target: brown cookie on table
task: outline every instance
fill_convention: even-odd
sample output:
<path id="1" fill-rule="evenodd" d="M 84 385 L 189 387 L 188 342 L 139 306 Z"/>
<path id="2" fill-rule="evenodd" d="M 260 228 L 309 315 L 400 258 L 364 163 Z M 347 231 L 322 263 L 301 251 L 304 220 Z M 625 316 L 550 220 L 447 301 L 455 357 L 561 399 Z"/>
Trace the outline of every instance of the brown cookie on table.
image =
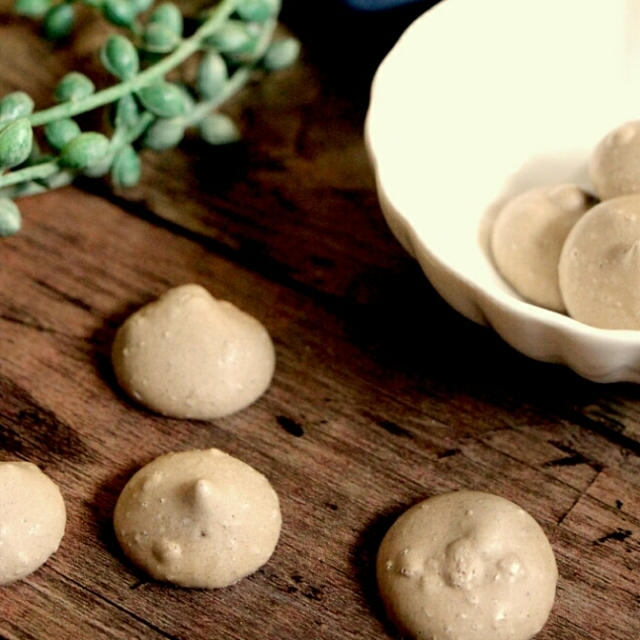
<path id="1" fill-rule="evenodd" d="M 553 551 L 542 529 L 530 515 L 517 505 L 499 496 L 475 491 L 463 490 L 436 496 L 414 505 L 397 519 L 383 539 L 377 555 L 377 578 L 381 596 L 390 617 L 403 632 L 414 638 L 446 638 L 450 640 L 528 640 L 540 630 L 546 621 L 555 598 L 557 570 Z"/>
<path id="2" fill-rule="evenodd" d="M 130 316 L 117 331 L 112 348 L 113 367 L 120 386 L 134 399 L 155 412 L 178 418 L 211 419 L 224 416 L 243 409 L 256 400 L 269 387 L 275 366 L 275 352 L 269 333 L 259 321 L 229 302 L 216 299 L 199 284 L 187 284 L 171 289 Z"/>
<path id="3" fill-rule="evenodd" d="M 63 536 L 66 524 L 66 509 L 62 495 L 57 485 L 34 464 L 22 461 L 0 462 L 0 585 L 5 585 L 25 577 L 40 567 L 58 548 Z"/>
<path id="4" fill-rule="evenodd" d="M 281 518 L 278 496 L 265 476 L 249 465 L 217 449 L 171 452 L 156 458 L 133 475 L 120 494 L 114 512 L 113 522 L 117 539 L 128 558 L 154 578 L 186 587 L 207 588 L 225 587 L 254 572 L 267 562 L 275 548 L 280 534 Z"/>

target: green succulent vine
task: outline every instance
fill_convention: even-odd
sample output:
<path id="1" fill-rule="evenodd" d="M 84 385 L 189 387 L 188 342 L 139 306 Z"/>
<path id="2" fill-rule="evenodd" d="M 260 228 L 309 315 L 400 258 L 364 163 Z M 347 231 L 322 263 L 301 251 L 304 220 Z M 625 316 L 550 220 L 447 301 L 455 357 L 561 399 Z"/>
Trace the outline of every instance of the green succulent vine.
<path id="1" fill-rule="evenodd" d="M 195 17 L 195 27 L 186 35 L 185 19 L 176 4 L 167 1 L 154 6 L 153 0 L 16 0 L 15 9 L 18 14 L 39 19 L 44 36 L 52 40 L 63 39 L 71 33 L 79 5 L 89 6 L 118 28 L 107 37 L 99 52 L 100 63 L 117 81 L 98 91 L 90 78 L 79 71 L 69 71 L 59 81 L 54 92 L 55 105 L 34 112 L 34 100 L 24 91 L 15 91 L 0 98 L 0 236 L 10 236 L 20 229 L 22 217 L 14 198 L 39 193 L 68 184 L 79 174 L 96 177 L 109 175 L 114 187 L 130 187 L 137 183 L 141 174 L 140 151 L 145 148 L 160 151 L 178 146 L 188 128 L 196 130 L 203 139 L 213 145 L 229 143 L 239 138 L 238 126 L 218 108 L 250 79 L 256 69 L 271 71 L 283 68 L 294 62 L 299 52 L 299 43 L 292 37 L 273 38 L 282 0 L 221 0 Z M 75 117 L 100 108 L 109 108 L 110 115 L 108 131 L 82 131 Z M 189 83 L 168 79 L 170 72 L 181 67 L 191 56 L 198 56 L 193 79 Z M 40 127 L 39 136 L 33 132 Z"/>

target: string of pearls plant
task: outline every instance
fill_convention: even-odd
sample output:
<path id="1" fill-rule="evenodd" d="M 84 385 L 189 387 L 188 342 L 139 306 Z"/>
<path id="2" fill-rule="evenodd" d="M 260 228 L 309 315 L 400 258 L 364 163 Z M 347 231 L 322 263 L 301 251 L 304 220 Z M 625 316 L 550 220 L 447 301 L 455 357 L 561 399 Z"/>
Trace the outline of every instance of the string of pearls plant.
<path id="1" fill-rule="evenodd" d="M 221 0 L 195 18 L 195 27 L 187 34 L 187 20 L 173 1 L 154 5 L 152 0 L 17 0 L 15 9 L 18 14 L 40 19 L 44 36 L 54 41 L 70 35 L 79 5 L 90 6 L 119 29 L 107 37 L 99 53 L 101 64 L 116 80 L 109 86 L 97 91 L 92 79 L 80 72 L 72 70 L 61 78 L 54 91 L 55 105 L 35 112 L 33 99 L 22 90 L 9 93 L 0 99 L 0 236 L 10 236 L 21 228 L 21 213 L 13 199 L 69 184 L 79 174 L 96 177 L 109 175 L 113 185 L 119 188 L 136 185 L 141 175 L 140 150 L 144 148 L 160 151 L 177 146 L 188 129 L 195 129 L 206 142 L 216 145 L 232 142 L 240 136 L 236 124 L 217 109 L 247 81 L 255 70 L 273 71 L 293 64 L 299 53 L 299 41 L 289 37 L 273 39 L 282 0 Z M 108 131 L 82 131 L 76 119 L 79 114 L 107 107 L 110 115 Z M 198 56 L 193 82 L 167 80 L 167 75 L 193 56 Z M 33 133 L 39 127 L 40 137 Z"/>

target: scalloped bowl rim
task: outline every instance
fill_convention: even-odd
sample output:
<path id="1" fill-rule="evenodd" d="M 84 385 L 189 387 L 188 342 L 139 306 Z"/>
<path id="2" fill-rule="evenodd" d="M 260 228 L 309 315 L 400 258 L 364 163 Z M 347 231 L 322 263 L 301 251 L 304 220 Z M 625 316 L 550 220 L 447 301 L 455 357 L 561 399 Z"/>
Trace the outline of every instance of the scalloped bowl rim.
<path id="1" fill-rule="evenodd" d="M 489 223 L 503 200 L 529 186 L 557 180 L 558 176 L 588 188 L 585 159 L 598 140 L 614 126 L 635 117 L 629 104 L 640 102 L 640 44 L 634 44 L 631 31 L 640 32 L 640 4 L 631 0 L 611 0 L 585 7 L 582 0 L 482 0 L 443 0 L 413 21 L 381 63 L 372 82 L 370 103 L 365 122 L 365 143 L 374 171 L 380 204 L 388 225 L 401 244 L 417 260 L 433 286 L 448 303 L 471 320 L 493 327 L 512 347 L 537 360 L 566 364 L 580 375 L 597 382 L 640 381 L 640 331 L 610 330 L 592 327 L 520 299 L 495 272 L 486 246 Z M 572 107 L 542 105 L 532 73 L 540 65 L 550 92 L 564 91 L 567 69 L 572 71 L 595 33 L 610 53 L 604 60 L 587 60 L 591 65 L 600 64 L 602 69 L 582 69 L 568 85 L 573 89 L 597 71 L 613 69 L 599 97 L 593 99 L 592 111 L 574 118 Z M 486 168 L 472 165 L 483 157 L 461 158 L 462 174 L 474 184 L 458 186 L 452 172 L 458 169 L 454 152 L 449 158 L 443 144 L 454 134 L 467 141 L 492 142 L 491 133 L 504 125 L 509 134 L 495 140 L 499 147 Z M 424 212 L 433 206 L 448 224 L 460 210 L 470 211 L 474 229 L 459 249 L 450 247 L 446 238 L 447 224 L 437 226 Z M 556 45 L 546 57 L 532 56 L 526 32 L 546 27 L 551 18 L 555 24 L 545 45 Z M 464 111 L 457 102 L 470 95 L 479 99 L 473 106 L 492 127 L 476 132 L 464 119 Z M 489 52 L 474 50 L 473 60 L 468 61 L 450 45 L 453 33 L 471 47 L 497 34 L 498 40 Z M 500 25 L 516 25 L 510 35 L 490 33 L 478 27 L 480 18 L 500 11 Z M 500 93 L 501 79 L 489 63 L 499 64 L 499 72 L 522 72 L 524 79 L 515 77 L 508 89 L 525 92 L 524 99 Z M 544 118 L 528 134 L 520 135 L 518 125 L 527 109 L 540 109 Z M 562 42 L 578 14 L 582 18 L 576 44 Z M 449 62 L 456 85 L 450 87 L 446 69 L 434 62 L 435 54 Z M 487 98 L 477 95 L 478 87 L 487 85 L 496 94 Z M 521 49 L 510 49 L 508 61 L 499 57 L 506 43 Z M 450 193 L 457 187 L 470 186 L 471 196 Z M 430 116 L 438 121 L 436 125 L 417 120 Z M 559 51 L 565 44 L 574 45 L 577 51 Z M 427 70 L 419 83 L 415 78 L 419 70 Z M 558 135 L 544 132 L 545 123 Z M 520 107 L 516 115 L 507 110 Z"/>

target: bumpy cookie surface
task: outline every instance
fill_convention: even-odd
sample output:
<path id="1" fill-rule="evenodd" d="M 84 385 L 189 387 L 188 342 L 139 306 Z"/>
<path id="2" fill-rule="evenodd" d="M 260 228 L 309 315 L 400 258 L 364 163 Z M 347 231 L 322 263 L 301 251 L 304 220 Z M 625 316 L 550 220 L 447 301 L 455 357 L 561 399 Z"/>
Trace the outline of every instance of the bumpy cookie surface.
<path id="1" fill-rule="evenodd" d="M 160 456 L 134 474 L 122 491 L 114 510 L 114 529 L 121 547 L 130 560 L 156 579 L 187 587 L 214 588 L 227 586 L 254 572 L 270 558 L 276 546 L 281 526 L 281 516 L 278 497 L 267 479 L 251 466 L 217 449 L 170 453 Z"/>
<path id="2" fill-rule="evenodd" d="M 466 490 L 444 494 L 425 500 L 406 511 L 392 526 L 381 543 L 377 559 L 377 575 L 380 592 L 390 617 L 402 631 L 415 638 L 458 640 L 528 640 L 543 627 L 554 601 L 557 573 L 554 555 L 544 532 L 531 516 L 509 500 L 490 494 Z"/>
<path id="3" fill-rule="evenodd" d="M 569 315 L 577 320 L 596 327 L 611 329 L 640 329 L 640 194 L 634 194 L 605 201 L 596 206 L 577 223 L 567 238 L 559 263 L 559 274 L 561 290 Z"/>
<path id="4" fill-rule="evenodd" d="M 601 200 L 605 200 L 627 194 L 640 193 L 640 121 L 633 121 L 624 123 L 606 135 L 597 145 L 591 155 L 589 162 L 589 176 L 597 194 Z"/>
<path id="5" fill-rule="evenodd" d="M 228 302 L 214 299 L 205 288 L 195 284 L 187 284 L 169 290 L 157 300 L 143 307 L 127 319 L 117 332 L 112 349 L 112 362 L 118 382 L 128 394 L 151 410 L 173 417 L 183 418 L 212 419 L 233 413 L 251 404 L 268 388 L 274 371 L 275 353 L 269 334 L 259 321 Z"/>
<path id="6" fill-rule="evenodd" d="M 63 498 L 57 485 L 34 464 L 20 461 L 0 462 L 0 585 L 7 584 L 22 578 L 39 568 L 58 548 L 64 533 L 66 522 L 66 511 Z"/>

